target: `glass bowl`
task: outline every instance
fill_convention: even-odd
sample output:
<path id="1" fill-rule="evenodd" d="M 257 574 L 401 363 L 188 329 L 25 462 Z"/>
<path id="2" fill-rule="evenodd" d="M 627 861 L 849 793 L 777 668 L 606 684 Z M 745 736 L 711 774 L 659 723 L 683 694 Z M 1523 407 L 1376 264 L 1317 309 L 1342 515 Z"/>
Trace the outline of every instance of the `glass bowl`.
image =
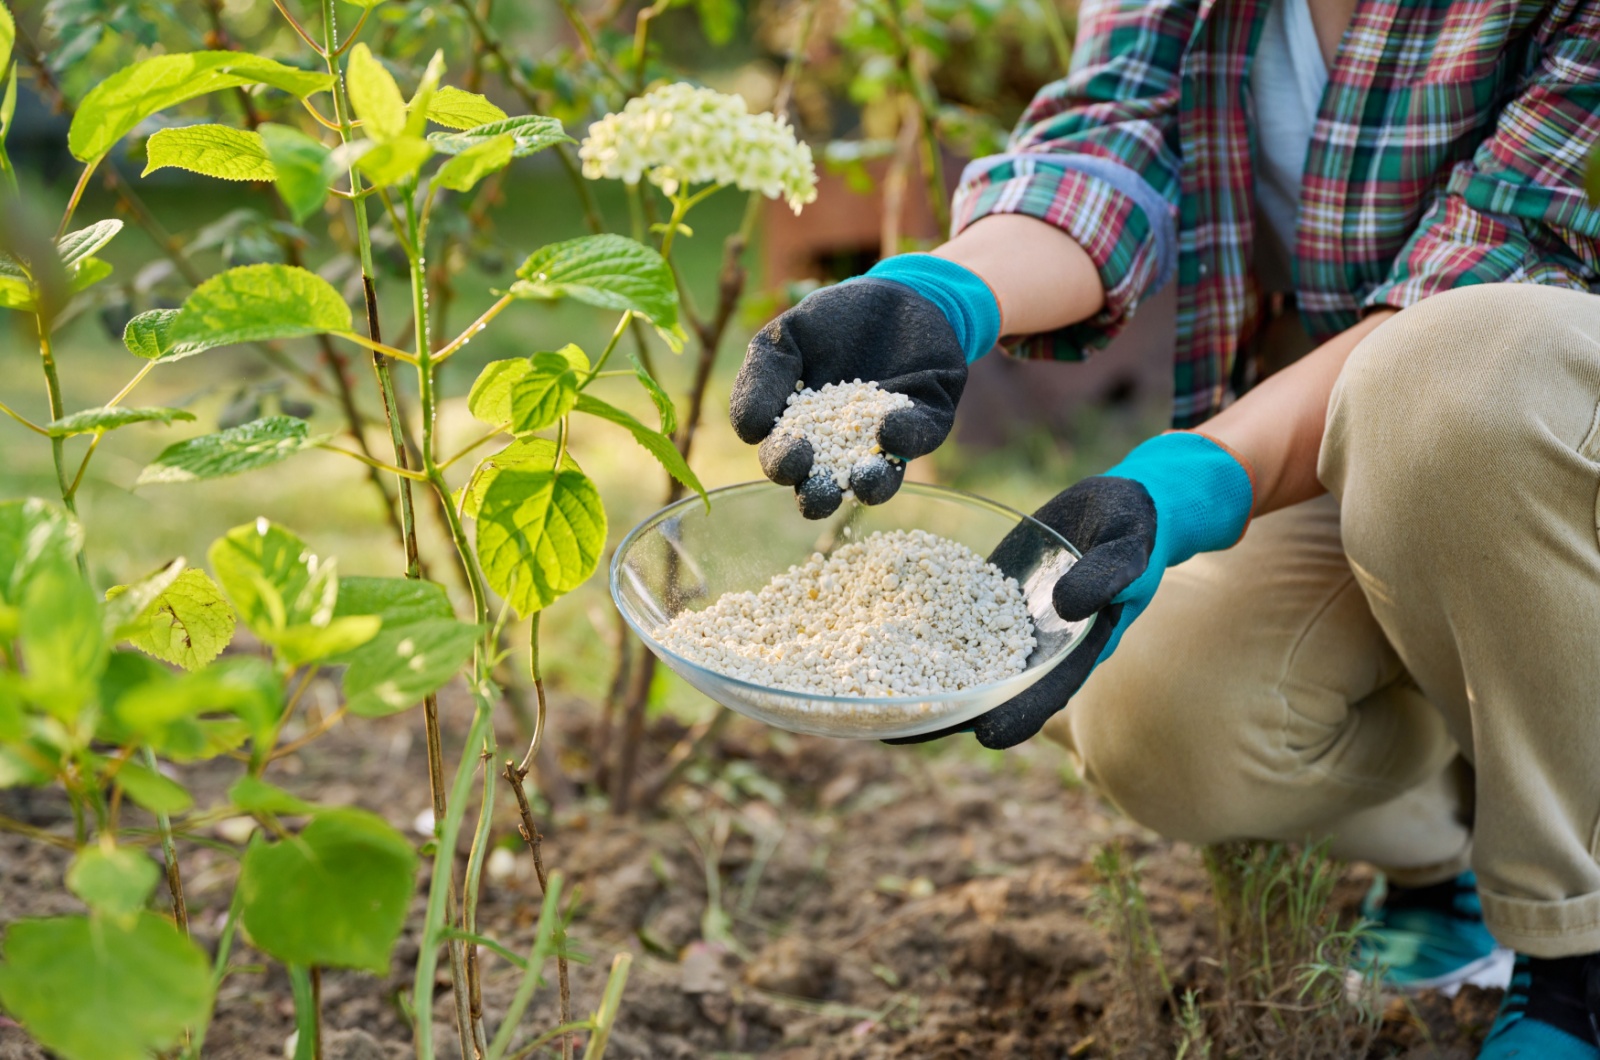
<path id="1" fill-rule="evenodd" d="M 610 570 L 611 593 L 627 623 L 668 667 L 711 699 L 737 712 L 789 731 L 842 738 L 883 739 L 918 735 L 966 722 L 1026 690 L 1063 661 L 1088 633 L 1094 618 L 1068 623 L 1055 612 L 1052 601 L 1053 584 L 1078 559 L 1076 548 L 1044 524 L 992 501 L 944 487 L 907 482 L 888 503 L 869 507 L 851 501 L 827 520 L 808 521 L 798 514 L 792 489 L 760 480 L 711 491 L 709 513 L 697 495 L 678 501 L 639 523 L 618 546 Z M 755 684 L 714 672 L 661 646 L 654 633 L 684 609 L 701 610 L 727 592 L 754 591 L 791 566 L 877 531 L 920 529 L 962 543 L 992 561 L 1022 586 L 1038 642 L 1023 671 L 1002 681 L 932 696 L 860 697 L 811 694 Z"/>

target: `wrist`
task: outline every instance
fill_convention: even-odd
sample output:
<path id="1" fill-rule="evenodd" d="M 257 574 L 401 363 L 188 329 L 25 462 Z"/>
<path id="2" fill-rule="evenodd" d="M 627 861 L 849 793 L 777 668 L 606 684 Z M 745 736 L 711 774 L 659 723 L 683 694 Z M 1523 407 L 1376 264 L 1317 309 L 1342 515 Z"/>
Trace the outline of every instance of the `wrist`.
<path id="1" fill-rule="evenodd" d="M 939 308 L 954 331 L 969 364 L 986 354 L 998 342 L 1001 326 L 1001 312 L 998 298 L 984 279 L 971 270 L 955 262 L 929 254 L 911 253 L 884 259 L 866 273 L 867 277 L 899 283 L 925 298 Z"/>
<path id="2" fill-rule="evenodd" d="M 1156 550 L 1165 566 L 1178 564 L 1198 553 L 1229 548 L 1241 538 L 1252 514 L 1254 493 L 1253 477 L 1247 465 L 1223 444 L 1195 431 L 1172 431 L 1145 441 L 1104 474 L 1138 481 L 1150 495 L 1157 514 Z"/>

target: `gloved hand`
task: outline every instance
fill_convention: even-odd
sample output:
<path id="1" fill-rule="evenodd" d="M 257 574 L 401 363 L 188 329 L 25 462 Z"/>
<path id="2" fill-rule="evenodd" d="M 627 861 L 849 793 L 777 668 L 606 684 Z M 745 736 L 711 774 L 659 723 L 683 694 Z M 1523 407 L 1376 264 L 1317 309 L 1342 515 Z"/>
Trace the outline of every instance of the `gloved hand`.
<path id="1" fill-rule="evenodd" d="M 862 463 L 851 473 L 850 488 L 863 503 L 878 504 L 892 497 L 903 479 L 906 460 L 925 455 L 942 443 L 950 431 L 970 363 L 990 350 L 999 337 L 1000 309 L 994 294 L 980 277 L 956 263 L 926 254 L 908 254 L 886 259 L 861 277 L 815 292 L 768 324 L 752 340 L 731 392 L 730 420 L 741 441 L 762 444 L 759 456 L 764 473 L 776 483 L 794 486 L 802 513 L 813 520 L 831 515 L 840 505 L 843 491 L 827 476 L 811 477 L 812 447 L 802 439 L 769 437 L 798 382 L 809 388 L 859 379 L 912 398 L 914 406 L 888 414 L 879 431 L 878 444 L 895 462 L 880 456 Z"/>
<path id="2" fill-rule="evenodd" d="M 1170 432 L 1144 442 L 1103 475 L 1084 479 L 1055 497 L 1033 515 L 1081 550 L 1082 558 L 1057 581 L 1053 591 L 1053 607 L 1068 622 L 1097 615 L 1091 634 L 1056 669 L 1022 694 L 967 723 L 929 734 L 887 741 L 891 743 L 914 743 L 972 730 L 981 744 L 990 748 L 1008 748 L 1032 737 L 1081 687 L 1095 667 L 1113 653 L 1126 629 L 1146 609 L 1167 569 L 1201 552 L 1228 548 L 1241 538 L 1253 508 L 1253 484 L 1245 465 L 1219 444 L 1195 432 Z"/>

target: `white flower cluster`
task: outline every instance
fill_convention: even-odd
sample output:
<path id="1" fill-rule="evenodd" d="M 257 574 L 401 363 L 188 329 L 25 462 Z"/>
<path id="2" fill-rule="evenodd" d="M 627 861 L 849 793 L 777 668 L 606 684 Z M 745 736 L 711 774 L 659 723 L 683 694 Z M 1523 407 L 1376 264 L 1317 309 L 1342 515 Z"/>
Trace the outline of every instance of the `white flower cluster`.
<path id="1" fill-rule="evenodd" d="M 716 672 L 771 688 L 834 696 L 907 697 L 957 691 L 999 681 L 1022 671 L 1037 642 L 1019 584 L 963 545 L 920 530 L 878 532 L 786 570 L 756 592 L 728 593 L 700 612 L 684 611 L 655 633 L 667 649 Z"/>
<path id="2" fill-rule="evenodd" d="M 742 98 L 680 82 L 656 89 L 629 101 L 621 113 L 612 113 L 591 125 L 579 151 L 585 177 L 619 179 L 631 184 L 647 178 L 670 196 L 685 188 L 705 184 L 732 185 L 773 198 L 784 198 L 795 212 L 816 198 L 816 175 L 809 146 L 798 140 L 788 123 L 770 114 L 751 114 Z"/>
<path id="3" fill-rule="evenodd" d="M 773 435 L 779 437 L 802 437 L 811 444 L 813 455 L 812 476 L 822 475 L 831 477 L 848 498 L 851 471 L 859 463 L 881 453 L 878 441 L 878 431 L 885 417 L 897 409 L 914 407 L 912 400 L 904 394 L 883 390 L 873 381 L 864 382 L 859 378 L 851 382 L 829 383 L 816 390 L 802 388 L 788 397 L 785 412 L 777 419 Z"/>

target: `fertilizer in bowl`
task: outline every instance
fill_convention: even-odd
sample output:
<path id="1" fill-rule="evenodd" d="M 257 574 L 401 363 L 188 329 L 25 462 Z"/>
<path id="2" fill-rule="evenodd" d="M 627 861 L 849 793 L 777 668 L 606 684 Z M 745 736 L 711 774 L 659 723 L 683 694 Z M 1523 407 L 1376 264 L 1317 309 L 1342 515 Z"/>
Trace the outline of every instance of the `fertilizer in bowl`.
<path id="1" fill-rule="evenodd" d="M 1023 671 L 1037 643 L 1021 586 L 967 547 L 920 529 L 879 531 L 788 568 L 757 591 L 727 592 L 701 611 L 683 611 L 654 634 L 665 648 L 710 670 L 756 685 L 817 695 L 867 697 L 940 695 L 1001 681 Z"/>

